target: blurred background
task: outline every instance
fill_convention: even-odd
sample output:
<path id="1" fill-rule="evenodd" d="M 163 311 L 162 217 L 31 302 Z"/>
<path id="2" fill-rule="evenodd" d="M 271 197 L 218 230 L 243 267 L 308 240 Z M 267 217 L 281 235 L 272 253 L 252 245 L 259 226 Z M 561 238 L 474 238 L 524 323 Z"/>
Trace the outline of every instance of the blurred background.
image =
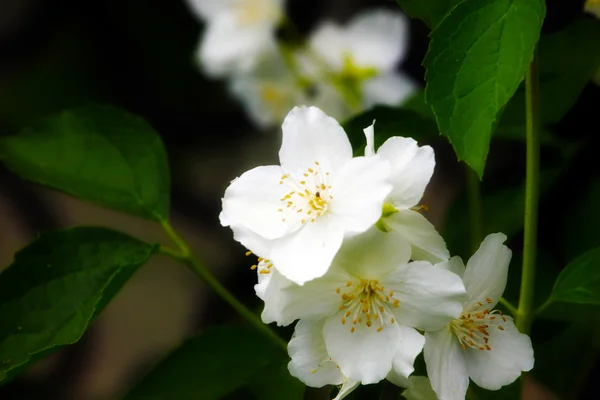
<path id="1" fill-rule="evenodd" d="M 259 312 L 260 304 L 252 289 L 257 276 L 229 231 L 219 225 L 220 197 L 231 179 L 253 166 L 277 163 L 278 131 L 257 131 L 238 102 L 229 95 L 224 81 L 208 79 L 199 72 L 193 56 L 203 27 L 183 0 L 98 0 L 91 2 L 72 0 L 0 0 L 0 135 L 13 135 L 32 121 L 64 109 L 93 102 L 116 105 L 147 119 L 163 138 L 171 163 L 173 222 L 203 261 L 237 296 Z M 204 287 L 184 266 L 157 256 L 132 279 L 78 343 L 60 351 L 0 389 L 0 399 L 114 399 L 126 392 L 150 367 L 187 336 L 203 327 L 238 320 L 230 308 Z M 544 191 L 540 230 L 540 264 L 553 266 L 539 271 L 551 281 L 561 266 L 583 251 L 600 244 L 599 224 L 600 184 L 596 150 L 599 139 L 598 117 L 600 89 L 591 82 L 565 118 L 548 131 L 573 149 L 567 158 L 556 145 L 542 148 L 542 166 L 552 173 L 552 188 Z M 0 165 L 0 265 L 9 266 L 13 253 L 33 239 L 38 232 L 81 224 L 114 227 L 147 240 L 167 243 L 167 238 L 156 224 L 101 208 L 25 182 Z M 442 231 L 454 252 L 468 257 L 469 251 L 457 243 L 468 227 L 464 199 L 464 170 L 444 137 L 425 141 L 436 149 L 437 169 L 423 201 L 430 208 L 426 216 Z M 521 140 L 493 141 L 482 191 L 493 200 L 487 209 L 497 219 L 505 219 L 503 211 L 519 204 L 519 187 L 524 171 L 524 148 Z M 393 0 L 288 0 L 286 11 L 304 36 L 324 18 L 344 22 L 361 10 L 382 7 L 402 12 Z M 578 387 L 574 398 L 598 398 L 593 379 L 600 377 L 597 349 L 599 337 L 585 337 L 592 342 L 583 359 L 562 359 L 574 366 Z M 411 20 L 409 53 L 401 68 L 422 86 L 424 71 L 420 64 L 427 50 L 429 29 L 421 21 Z M 549 0 L 544 34 L 559 31 L 583 15 L 583 0 Z M 563 322 L 541 320 L 535 326 L 533 336 L 552 348 L 552 339 L 573 327 Z M 510 273 L 518 277 L 520 229 L 517 225 L 510 245 L 518 262 Z M 598 326 L 598 309 L 585 310 L 584 322 Z M 533 389 L 528 398 L 554 398 L 544 389 Z M 585 232 L 585 240 L 571 236 L 570 231 Z M 549 369 L 558 360 L 542 360 Z M 567 343 L 581 343 L 577 335 Z M 590 331 L 585 324 L 576 329 Z M 576 347 L 575 354 L 585 349 Z"/>

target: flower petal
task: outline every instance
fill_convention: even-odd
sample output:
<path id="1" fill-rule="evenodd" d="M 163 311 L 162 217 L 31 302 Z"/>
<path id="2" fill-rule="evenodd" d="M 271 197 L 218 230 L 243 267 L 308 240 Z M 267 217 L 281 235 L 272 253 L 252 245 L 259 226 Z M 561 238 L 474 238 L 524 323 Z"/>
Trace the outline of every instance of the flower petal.
<path id="1" fill-rule="evenodd" d="M 414 371 L 414 364 L 416 357 L 420 354 L 423 349 L 425 342 L 424 336 L 419 333 L 414 329 L 406 326 L 400 326 L 402 333 L 402 337 L 401 346 L 393 361 L 393 368 L 386 378 L 396 385 L 403 387 L 407 387 L 410 385 L 409 381 L 409 377 Z"/>
<path id="2" fill-rule="evenodd" d="M 216 17 L 220 13 L 224 11 L 226 12 L 230 10 L 235 3 L 235 0 L 223 0 L 215 2 L 214 0 L 186 0 L 190 8 L 199 18 L 204 19 L 210 19 Z"/>
<path id="3" fill-rule="evenodd" d="M 426 332 L 425 336 L 426 340 L 424 350 L 424 356 L 427 368 L 427 372 L 432 386 L 438 397 L 445 400 L 464 400 L 469 383 L 469 377 L 467 373 L 467 367 L 464 358 L 463 350 L 455 336 L 448 328 L 446 328 L 433 332 Z"/>
<path id="4" fill-rule="evenodd" d="M 294 284 L 288 285 L 281 290 L 277 299 L 280 312 L 280 320 L 277 322 L 281 325 L 286 325 L 297 319 L 309 319 L 313 320 L 326 318 L 331 316 L 339 311 L 339 306 L 342 301 L 340 295 L 335 291 L 339 287 L 343 287 L 350 278 L 348 274 L 343 270 L 332 267 L 324 277 L 307 282 L 302 286 Z"/>
<path id="5" fill-rule="evenodd" d="M 341 220 L 331 215 L 323 215 L 314 222 L 309 222 L 305 224 L 297 231 L 273 242 L 272 247 L 271 259 L 278 271 L 290 280 L 300 285 L 306 282 L 324 275 L 329 268 L 334 257 L 342 245 L 344 234 L 344 227 Z"/>
<path id="6" fill-rule="evenodd" d="M 341 320 L 344 316 L 344 312 L 339 312 L 334 316 L 326 319 L 323 332 L 327 350 L 330 355 L 337 363 L 346 376 L 350 379 L 359 381 L 363 384 L 369 384 L 376 383 L 385 378 L 392 368 L 393 359 L 401 345 L 402 332 L 397 324 L 387 324 L 379 333 L 374 325 L 370 328 L 363 324 L 356 325 L 355 331 L 351 332 L 351 324 L 342 324 Z"/>
<path id="7" fill-rule="evenodd" d="M 389 180 L 393 184 L 393 189 L 389 196 L 392 201 L 393 205 L 400 209 L 404 209 L 413 207 L 418 204 L 422 197 L 426 187 L 433 174 L 435 165 L 435 161 L 433 149 L 429 146 L 423 146 L 419 147 L 416 141 L 411 138 L 397 137 L 391 137 L 378 149 L 377 154 L 389 160 L 392 164 L 392 168 Z"/>
<path id="8" fill-rule="evenodd" d="M 253 253 L 258 256 L 263 258 L 267 258 L 270 251 L 272 241 L 264 238 L 253 232 L 247 229 L 237 225 L 230 226 L 233 232 L 234 239 L 248 249 Z"/>
<path id="9" fill-rule="evenodd" d="M 511 318 L 506 316 L 507 321 L 503 323 L 502 319 L 496 319 L 488 329 L 490 351 L 481 351 L 469 348 L 465 352 L 465 358 L 469 375 L 474 382 L 480 387 L 491 390 L 496 390 L 515 381 L 520 376 L 522 372 L 531 370 L 534 365 L 534 356 L 530 338 L 526 335 L 519 332 Z M 498 329 L 498 325 L 502 326 L 503 330 Z"/>
<path id="10" fill-rule="evenodd" d="M 268 25 L 257 26 L 240 24 L 235 13 L 226 12 L 219 14 L 208 22 L 197 55 L 199 63 L 206 74 L 212 77 L 221 77 L 231 74 L 248 72 L 256 65 L 261 55 L 275 47 L 273 27 Z"/>
<path id="11" fill-rule="evenodd" d="M 323 337 L 323 321 L 316 321 L 300 320 L 295 328 L 294 334 L 288 345 L 288 352 L 291 358 L 288 367 L 291 375 L 297 378 L 307 385 L 313 387 L 320 387 L 330 384 L 336 385 L 344 382 L 345 378 L 335 363 L 329 358 Z"/>
<path id="12" fill-rule="evenodd" d="M 365 81 L 362 86 L 363 104 L 364 108 L 369 108 L 379 104 L 390 105 L 394 106 L 400 104 L 415 92 L 417 86 L 410 78 L 403 74 L 392 71 L 372 78 Z"/>
<path id="13" fill-rule="evenodd" d="M 364 232 L 376 223 L 381 214 L 384 201 L 391 189 L 391 185 L 387 181 L 390 165 L 388 161 L 376 156 L 371 157 L 356 157 L 348 162 L 333 182 L 331 194 L 333 198 L 330 203 L 329 211 L 334 214 L 343 218 L 345 227 L 347 232 L 358 233 Z"/>
<path id="14" fill-rule="evenodd" d="M 364 233 L 350 237 L 345 239 L 341 248 L 333 262 L 335 265 L 344 269 L 353 275 L 358 276 L 364 279 L 379 279 L 382 275 L 386 275 L 399 266 L 408 262 L 410 258 L 410 245 L 394 231 L 387 232 L 383 232 L 374 226 Z"/>
<path id="15" fill-rule="evenodd" d="M 337 121 L 316 107 L 303 107 L 294 107 L 286 117 L 282 125 L 283 138 L 279 156 L 282 167 L 286 173 L 290 174 L 299 181 L 303 179 L 301 174 L 306 173 L 308 168 L 316 168 L 314 163 L 318 162 L 321 170 L 325 173 L 329 172 L 330 179 L 333 181 L 338 170 L 342 168 L 352 157 L 352 147 L 345 132 Z"/>
<path id="16" fill-rule="evenodd" d="M 408 386 L 408 389 L 402 392 L 402 396 L 407 400 L 437 400 L 438 398 L 431 385 L 430 381 L 427 377 L 421 376 L 411 376 L 409 379 L 410 386 Z"/>
<path id="17" fill-rule="evenodd" d="M 493 301 L 487 307 L 493 308 L 504 292 L 506 285 L 509 265 L 512 254 L 511 250 L 503 244 L 507 237 L 501 233 L 495 233 L 487 236 L 482 243 L 479 248 L 468 261 L 463 279 L 466 288 L 470 298 L 470 303 L 474 303 L 478 301 L 482 301 L 488 298 Z"/>
<path id="18" fill-rule="evenodd" d="M 286 193 L 289 188 L 279 184 L 283 172 L 279 166 L 261 166 L 247 171 L 238 178 L 232 181 L 230 185 L 226 190 L 222 201 L 223 209 L 219 216 L 222 226 L 239 226 L 249 230 L 267 239 L 275 239 L 283 236 L 296 229 L 299 224 L 295 224 L 291 221 L 284 223 L 278 210 L 281 206 L 281 199 Z"/>
<path id="19" fill-rule="evenodd" d="M 336 23 L 329 21 L 325 21 L 318 26 L 311 35 L 309 40 L 312 50 L 318 55 L 319 59 L 326 63 L 332 70 L 338 72 L 343 69 L 344 55 L 346 48 L 347 39 L 345 36 L 345 30 Z"/>
<path id="20" fill-rule="evenodd" d="M 386 218 L 385 221 L 390 227 L 412 245 L 412 259 L 429 261 L 435 263 L 449 259 L 450 255 L 444 240 L 434 227 L 424 216 L 417 212 L 412 210 L 401 210 Z"/>
<path id="21" fill-rule="evenodd" d="M 455 256 L 447 260 L 443 261 L 434 265 L 435 268 L 439 268 L 447 270 L 456 274 L 462 278 L 466 269 L 462 260 L 459 256 Z"/>
<path id="22" fill-rule="evenodd" d="M 460 277 L 453 273 L 442 269 L 436 268 L 428 262 L 412 262 L 398 268 L 395 272 L 386 277 L 382 283 L 394 293 L 394 298 L 399 300 L 399 307 L 393 310 L 397 321 L 401 325 L 411 326 L 421 330 L 427 331 L 440 329 L 453 319 L 458 318 L 463 309 L 463 303 L 466 299 L 466 294 L 464 286 Z"/>
<path id="23" fill-rule="evenodd" d="M 409 19 L 399 12 L 392 12 L 382 9 L 360 13 L 349 22 L 346 35 L 348 48 L 347 50 L 358 67 L 371 67 L 383 72 L 387 72 L 395 68 L 407 51 L 409 35 Z"/>
<path id="24" fill-rule="evenodd" d="M 376 121 L 374 119 L 373 122 L 370 126 L 366 127 L 368 128 L 363 129 L 366 139 L 366 144 L 364 156 L 369 157 L 375 155 L 374 142 L 374 126 Z"/>
<path id="25" fill-rule="evenodd" d="M 260 273 L 261 265 L 259 265 L 258 282 L 255 286 L 255 291 L 258 297 L 264 301 L 264 308 L 261 314 L 262 321 L 267 324 L 275 322 L 280 326 L 285 326 L 290 324 L 297 318 L 289 317 L 284 307 L 284 303 L 281 300 L 283 290 L 291 286 L 295 285 L 278 272 L 276 269 L 272 268 L 268 274 Z"/>

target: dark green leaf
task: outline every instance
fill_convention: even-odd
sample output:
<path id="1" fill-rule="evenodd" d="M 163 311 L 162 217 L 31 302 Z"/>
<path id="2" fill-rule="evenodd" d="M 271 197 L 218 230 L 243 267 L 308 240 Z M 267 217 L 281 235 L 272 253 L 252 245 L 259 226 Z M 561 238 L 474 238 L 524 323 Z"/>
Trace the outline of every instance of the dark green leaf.
<path id="1" fill-rule="evenodd" d="M 402 7 L 407 14 L 414 18 L 422 19 L 429 27 L 434 28 L 454 6 L 463 0 L 397 0 L 398 4 Z"/>
<path id="2" fill-rule="evenodd" d="M 24 178 L 65 192 L 74 196 L 146 218 L 160 220 L 167 218 L 169 207 L 169 174 L 166 154 L 159 137 L 149 124 L 142 119 L 115 108 L 103 106 L 89 106 L 65 111 L 42 121 L 34 127 L 23 130 L 19 135 L 0 139 L 0 159 L 12 170 Z"/>
<path id="3" fill-rule="evenodd" d="M 581 254 L 600 246 L 600 212 L 600 181 L 595 180 L 587 192 L 580 191 L 577 195 L 579 197 L 573 207 L 569 207 L 567 215 L 565 219 L 566 225 L 566 232 L 564 240 L 565 246 L 565 254 L 568 260 L 572 259 Z"/>
<path id="4" fill-rule="evenodd" d="M 600 66 L 600 22 L 589 19 L 577 21 L 564 30 L 549 36 L 540 38 L 539 48 L 541 119 L 544 124 L 552 124 L 558 122 L 575 103 L 580 93 L 593 76 Z M 522 126 L 525 122 L 525 91 L 522 86 L 508 104 L 502 116 L 500 126 Z"/>
<path id="5" fill-rule="evenodd" d="M 248 385 L 259 399 L 271 400 L 275 389 L 279 390 L 279 398 L 295 400 L 302 398 L 301 383 L 293 378 L 288 378 L 276 381 L 268 378 L 285 376 L 282 369 L 286 369 L 287 357 L 262 334 L 250 328 L 229 326 L 211 328 L 188 340 L 166 358 L 152 371 L 126 396 L 124 400 L 165 400 L 169 399 L 186 400 L 202 399 L 207 400 L 219 399 L 235 390 Z"/>
<path id="6" fill-rule="evenodd" d="M 94 317 L 116 292 L 107 290 L 119 274 L 133 274 L 155 251 L 155 246 L 143 243 L 124 234 L 103 228 L 76 228 L 68 230 L 47 233 L 16 254 L 14 262 L 0 275 L 0 380 L 4 379 L 9 372 L 26 364 L 35 359 L 37 354 L 78 341 Z"/>
<path id="7" fill-rule="evenodd" d="M 600 247 L 586 253 L 569 263 L 560 274 L 555 284 L 552 295 L 552 300 L 572 303 L 589 304 L 593 304 L 600 305 Z"/>
<path id="8" fill-rule="evenodd" d="M 432 32 L 430 48 L 424 62 L 426 69 L 426 101 L 433 109 L 441 133 L 449 138 L 455 149 L 459 159 L 464 160 L 482 177 L 489 146 L 490 139 L 498 114 L 517 89 L 533 56 L 545 13 L 545 3 L 541 0 L 466 0 L 455 7 Z"/>

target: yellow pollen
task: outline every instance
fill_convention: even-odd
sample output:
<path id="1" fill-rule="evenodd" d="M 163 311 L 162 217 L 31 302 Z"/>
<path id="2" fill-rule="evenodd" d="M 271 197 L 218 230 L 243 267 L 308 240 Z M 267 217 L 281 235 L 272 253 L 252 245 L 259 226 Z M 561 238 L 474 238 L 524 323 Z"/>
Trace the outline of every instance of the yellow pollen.
<path id="1" fill-rule="evenodd" d="M 249 256 L 253 253 L 251 251 L 247 251 L 246 253 L 245 251 L 245 256 Z"/>
<path id="2" fill-rule="evenodd" d="M 256 270 L 257 269 L 257 265 L 253 265 L 249 268 L 252 270 Z"/>
<path id="3" fill-rule="evenodd" d="M 504 319 L 505 319 L 500 310 L 490 310 L 484 307 L 483 302 L 476 302 L 466 308 L 459 318 L 455 319 L 450 324 L 451 329 L 458 339 L 463 349 L 471 348 L 476 350 L 485 351 L 490 351 L 492 347 L 488 344 L 490 336 L 488 328 L 495 327 L 502 331 L 505 328 L 495 323 L 496 315 L 500 315 Z M 485 301 L 488 305 L 493 303 L 492 299 L 486 298 Z"/>
<path id="4" fill-rule="evenodd" d="M 353 325 L 358 326 L 362 325 L 368 328 L 374 325 L 378 328 L 376 332 L 381 332 L 386 324 L 394 324 L 395 320 L 392 310 L 399 306 L 400 300 L 381 295 L 390 292 L 385 290 L 385 288 L 378 280 L 361 279 L 357 282 L 347 281 L 345 289 L 336 288 L 336 293 L 340 294 L 342 303 L 339 308 L 340 311 L 345 311 L 343 318 L 351 318 Z"/>

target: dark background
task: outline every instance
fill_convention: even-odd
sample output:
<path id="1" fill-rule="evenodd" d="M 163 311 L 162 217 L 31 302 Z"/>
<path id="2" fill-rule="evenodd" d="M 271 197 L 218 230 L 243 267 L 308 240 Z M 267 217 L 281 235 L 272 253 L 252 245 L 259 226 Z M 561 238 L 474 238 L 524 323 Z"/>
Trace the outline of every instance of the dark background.
<path id="1" fill-rule="evenodd" d="M 14 134 L 35 119 L 75 106 L 95 102 L 113 104 L 145 117 L 161 135 L 168 151 L 172 173 L 172 200 L 174 221 L 201 257 L 245 303 L 259 309 L 260 305 L 253 292 L 254 275 L 242 249 L 219 224 L 220 198 L 229 180 L 250 167 L 275 162 L 278 145 L 276 132 L 257 133 L 238 103 L 228 95 L 223 81 L 208 80 L 198 72 L 192 59 L 202 28 L 181 0 L 99 0 L 88 2 L 77 0 L 0 0 L 0 135 Z M 237 319 L 230 309 L 181 268 L 160 259 L 138 275 L 108 310 L 80 341 L 0 389 L 0 399 L 108 399 L 122 393 L 181 338 L 208 325 L 230 322 Z M 540 275 L 544 276 L 546 262 L 558 270 L 577 254 L 599 244 L 598 226 L 600 214 L 586 214 L 600 204 L 597 160 L 600 89 L 591 82 L 566 117 L 550 131 L 571 144 L 583 143 L 542 198 L 540 225 Z M 77 224 L 104 224 L 164 241 L 159 229 L 146 222 L 93 207 L 23 182 L 0 166 L 0 261 L 7 266 L 13 252 L 31 240 L 37 232 Z M 430 219 L 446 232 L 454 227 L 446 216 L 456 195 L 460 202 L 464 174 L 445 138 L 432 140 L 439 166 L 425 198 L 431 210 Z M 288 0 L 288 13 L 301 32 L 307 34 L 324 17 L 344 21 L 362 9 L 379 7 L 399 10 L 393 1 L 359 0 Z M 493 141 L 482 193 L 491 195 L 521 182 L 524 172 L 524 148 L 522 142 Z M 572 352 L 585 352 L 585 359 L 562 359 L 574 373 L 576 390 L 564 390 L 581 399 L 597 397 L 593 383 L 600 375 L 597 351 L 585 347 L 577 335 L 569 343 L 579 343 Z M 426 52 L 429 29 L 419 21 L 412 21 L 410 50 L 402 69 L 422 83 L 424 71 L 420 64 Z M 544 33 L 556 32 L 582 16 L 583 1 L 549 0 Z M 535 325 L 532 337 L 544 346 L 559 350 L 564 346 L 551 341 L 570 329 L 568 323 L 542 320 Z M 555 168 L 560 157 L 556 148 L 542 148 L 542 167 Z M 521 239 L 518 233 L 509 244 L 519 262 Z M 597 311 L 586 311 L 583 319 L 597 327 Z M 362 389 L 364 399 L 382 390 Z M 558 360 L 541 358 L 550 369 Z M 573 240 L 573 229 L 586 238 Z M 468 220 L 458 218 L 452 223 L 468 225 Z M 385 397 L 395 392 L 388 384 L 385 388 Z M 517 266 L 510 276 L 519 276 Z"/>

